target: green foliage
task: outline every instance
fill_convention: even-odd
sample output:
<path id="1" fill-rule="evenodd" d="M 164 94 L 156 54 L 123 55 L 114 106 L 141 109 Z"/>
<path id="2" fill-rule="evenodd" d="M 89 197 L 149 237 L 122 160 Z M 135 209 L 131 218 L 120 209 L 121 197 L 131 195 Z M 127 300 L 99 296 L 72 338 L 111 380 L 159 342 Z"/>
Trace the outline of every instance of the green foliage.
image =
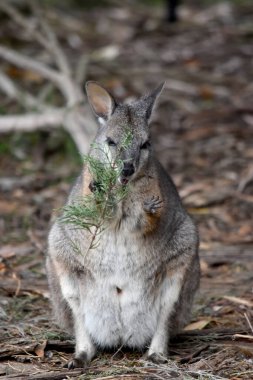
<path id="1" fill-rule="evenodd" d="M 129 186 L 120 184 L 118 180 L 122 170 L 124 162 L 118 157 L 122 149 L 126 149 L 132 141 L 132 132 L 127 130 L 122 141 L 114 160 L 113 161 L 105 149 L 102 149 L 95 145 L 92 146 L 92 152 L 97 151 L 99 157 L 103 156 L 103 160 L 101 160 L 91 154 L 84 156 L 84 163 L 88 169 L 92 179 L 91 183 L 92 191 L 91 193 L 76 200 L 70 204 L 66 205 L 63 209 L 63 213 L 60 219 L 64 223 L 69 224 L 77 228 L 87 230 L 92 234 L 92 239 L 88 250 L 96 246 L 95 238 L 106 228 L 106 223 L 113 217 L 117 205 L 127 194 Z M 80 253 L 79 249 L 75 244 L 74 250 Z"/>
<path id="2" fill-rule="evenodd" d="M 118 160 L 114 161 L 113 163 L 109 161 L 105 163 L 89 155 L 84 157 L 84 163 L 86 164 L 93 179 L 93 189 L 92 193 L 78 199 L 73 203 L 64 207 L 64 212 L 62 218 L 64 222 L 72 224 L 80 228 L 88 229 L 91 233 L 90 227 L 102 228 L 100 227 L 113 216 L 113 212 L 117 203 L 124 197 L 127 191 L 127 187 L 118 183 L 118 178 L 122 169 L 122 161 Z"/>

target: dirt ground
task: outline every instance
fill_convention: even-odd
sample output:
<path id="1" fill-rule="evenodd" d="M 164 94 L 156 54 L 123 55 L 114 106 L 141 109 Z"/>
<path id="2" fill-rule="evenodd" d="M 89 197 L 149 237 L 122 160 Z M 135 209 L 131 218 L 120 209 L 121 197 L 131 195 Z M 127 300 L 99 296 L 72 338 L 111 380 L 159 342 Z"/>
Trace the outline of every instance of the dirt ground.
<path id="1" fill-rule="evenodd" d="M 81 161 L 69 136 L 61 130 L 9 134 L 1 135 L 0 150 L 0 377 L 8 379 L 189 379 L 253 379 L 253 219 L 253 1 L 201 2 L 185 1 L 181 8 L 180 23 L 170 25 L 163 21 L 164 14 L 161 6 L 129 1 L 123 2 L 111 1 L 109 5 L 84 8 L 76 1 L 60 7 L 48 6 L 48 16 L 57 32 L 60 42 L 74 65 L 82 53 L 87 54 L 86 79 L 100 81 L 120 100 L 133 98 L 152 89 L 166 79 L 166 87 L 161 97 L 153 122 L 153 139 L 157 154 L 177 185 L 184 204 L 199 226 L 202 279 L 194 307 L 191 324 L 171 343 L 168 364 L 158 366 L 141 360 L 142 353 L 120 350 L 116 352 L 101 352 L 86 370 L 67 371 L 63 366 L 73 353 L 73 341 L 51 321 L 49 297 L 44 265 L 47 235 L 53 211 L 63 205 L 72 182 L 81 167 Z M 17 33 L 17 29 L 6 16 L 1 15 L 0 44 L 12 43 L 16 48 L 44 59 L 37 47 Z M 19 83 L 23 83 L 36 94 L 45 83 L 41 78 L 29 71 L 23 71 L 1 62 L 1 68 Z M 0 94 L 0 116 L 19 111 L 17 104 Z M 52 101 L 58 102 L 57 94 L 51 93 Z"/>

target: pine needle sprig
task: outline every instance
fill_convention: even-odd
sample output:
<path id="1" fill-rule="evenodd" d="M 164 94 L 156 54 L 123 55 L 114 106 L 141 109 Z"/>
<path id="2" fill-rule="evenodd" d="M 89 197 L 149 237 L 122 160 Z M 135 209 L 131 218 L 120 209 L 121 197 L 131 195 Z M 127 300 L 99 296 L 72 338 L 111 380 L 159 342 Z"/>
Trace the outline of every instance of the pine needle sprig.
<path id="1" fill-rule="evenodd" d="M 108 152 L 94 144 L 91 151 L 98 150 L 96 157 L 90 154 L 84 156 L 84 163 L 88 169 L 91 175 L 94 188 L 90 194 L 81 197 L 63 207 L 63 212 L 60 221 L 74 228 L 87 230 L 91 235 L 91 240 L 84 255 L 85 257 L 89 250 L 98 246 L 99 242 L 97 238 L 106 227 L 107 222 L 113 218 L 117 204 L 124 199 L 128 192 L 128 185 L 121 185 L 118 180 L 123 168 L 124 162 L 119 157 L 121 150 L 128 147 L 132 140 L 132 133 L 127 131 L 124 137 L 115 159 L 112 161 Z M 102 160 L 97 158 L 97 156 L 104 158 Z"/>

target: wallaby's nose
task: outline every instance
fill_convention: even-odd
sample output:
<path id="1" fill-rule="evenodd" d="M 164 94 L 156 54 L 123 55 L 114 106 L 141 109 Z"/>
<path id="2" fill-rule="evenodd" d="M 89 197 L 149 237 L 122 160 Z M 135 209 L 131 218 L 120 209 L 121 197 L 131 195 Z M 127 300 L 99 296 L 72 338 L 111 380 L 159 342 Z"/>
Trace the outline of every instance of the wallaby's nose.
<path id="1" fill-rule="evenodd" d="M 129 177 L 133 174 L 135 170 L 134 169 L 134 165 L 130 163 L 124 163 L 123 169 L 122 171 L 122 175 L 125 177 Z"/>

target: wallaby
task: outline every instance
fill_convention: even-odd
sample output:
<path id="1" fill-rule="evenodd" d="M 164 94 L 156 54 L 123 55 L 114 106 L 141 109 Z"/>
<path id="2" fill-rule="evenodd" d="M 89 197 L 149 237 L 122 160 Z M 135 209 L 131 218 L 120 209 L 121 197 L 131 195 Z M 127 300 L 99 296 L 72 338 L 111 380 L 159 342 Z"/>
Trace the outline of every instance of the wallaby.
<path id="1" fill-rule="evenodd" d="M 105 348 L 125 346 L 142 350 L 147 348 L 146 358 L 158 362 L 164 361 L 168 353 L 169 338 L 181 329 L 189 320 L 193 298 L 199 282 L 198 234 L 194 223 L 183 207 L 174 184 L 154 155 L 150 135 L 149 123 L 154 104 L 164 85 L 161 85 L 149 95 L 144 96 L 130 104 L 118 104 L 105 88 L 92 80 L 85 85 L 90 105 L 98 119 L 100 126 L 95 140 L 96 144 L 109 152 L 112 158 L 119 154 L 124 165 L 119 178 L 122 186 L 130 186 L 126 196 L 116 204 L 113 216 L 100 237 L 99 244 L 84 256 L 76 253 L 70 241 L 76 241 L 81 251 L 86 251 L 91 234 L 85 230 L 72 228 L 58 219 L 52 227 L 49 236 L 49 244 L 46 264 L 53 308 L 58 323 L 69 332 L 74 333 L 76 344 L 74 357 L 68 364 L 68 368 L 83 367 L 95 356 L 97 347 Z M 85 166 L 69 195 L 68 205 L 80 197 L 92 191 L 92 179 Z M 131 129 L 132 137 L 130 144 L 119 152 L 118 150 L 126 128 Z"/>

